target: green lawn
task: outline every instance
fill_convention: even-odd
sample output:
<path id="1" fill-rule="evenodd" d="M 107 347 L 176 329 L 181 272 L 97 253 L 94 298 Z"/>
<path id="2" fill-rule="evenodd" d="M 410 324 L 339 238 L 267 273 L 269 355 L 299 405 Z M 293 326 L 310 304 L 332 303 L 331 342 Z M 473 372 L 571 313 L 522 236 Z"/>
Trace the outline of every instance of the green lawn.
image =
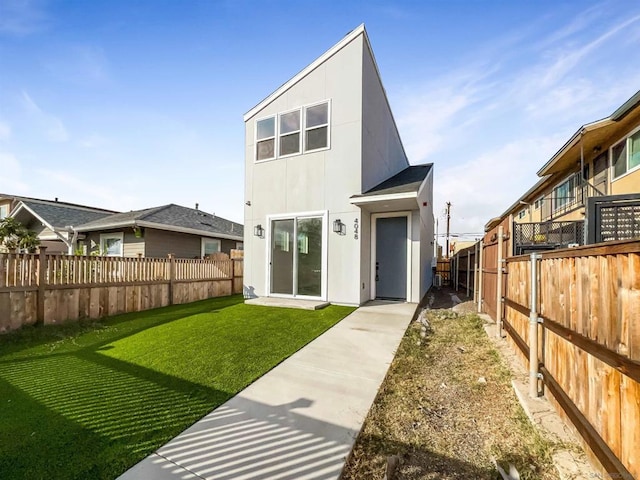
<path id="1" fill-rule="evenodd" d="M 108 318 L 102 321 L 55 327 L 29 328 L 0 337 L 0 479 L 112 479 L 226 400 L 353 311 L 350 307 L 331 306 L 319 311 L 281 309 L 244 305 L 239 295 Z"/>

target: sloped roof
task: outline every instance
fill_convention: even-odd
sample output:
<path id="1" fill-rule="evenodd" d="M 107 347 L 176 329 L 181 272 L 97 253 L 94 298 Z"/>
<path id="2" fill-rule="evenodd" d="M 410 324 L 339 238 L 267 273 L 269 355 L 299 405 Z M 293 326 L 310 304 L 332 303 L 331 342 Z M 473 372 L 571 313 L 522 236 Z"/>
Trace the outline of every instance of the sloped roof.
<path id="1" fill-rule="evenodd" d="M 243 117 L 245 122 L 254 116 L 268 104 L 288 90 L 334 55 L 360 35 L 364 35 L 365 42 L 371 52 L 372 51 L 364 23 L 352 30 L 348 33 L 336 44 L 282 85 L 270 94 L 247 112 Z M 377 64 L 372 52 L 372 57 L 376 71 L 379 75 Z"/>
<path id="2" fill-rule="evenodd" d="M 25 206 L 49 225 L 53 227 L 62 229 L 66 227 L 97 220 L 104 217 L 109 216 L 114 213 L 114 211 L 53 201 L 40 200 L 23 198 L 20 203 Z"/>
<path id="3" fill-rule="evenodd" d="M 537 172 L 538 176 L 542 176 L 559 172 L 567 168 L 568 164 L 575 158 L 580 158 L 581 147 L 584 151 L 589 152 L 607 142 L 616 132 L 633 127 L 640 117 L 640 91 L 638 91 L 608 117 L 581 126 L 573 135 Z"/>
<path id="4" fill-rule="evenodd" d="M 387 195 L 418 192 L 423 182 L 433 167 L 432 163 L 410 166 L 370 189 L 362 194 L 353 196 L 350 198 L 358 198 L 382 195 Z"/>
<path id="5" fill-rule="evenodd" d="M 115 214 L 83 224 L 76 226 L 77 231 L 92 231 L 131 226 L 150 227 L 176 231 L 184 231 L 211 236 L 220 236 L 241 239 L 243 235 L 243 225 L 203 211 L 172 204 L 157 207 Z"/>

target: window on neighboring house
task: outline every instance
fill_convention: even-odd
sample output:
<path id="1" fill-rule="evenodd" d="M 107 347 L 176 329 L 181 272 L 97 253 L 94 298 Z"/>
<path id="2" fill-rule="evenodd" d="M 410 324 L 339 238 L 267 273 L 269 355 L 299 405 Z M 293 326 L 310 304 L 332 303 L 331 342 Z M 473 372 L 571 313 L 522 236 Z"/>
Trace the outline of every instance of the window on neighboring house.
<path id="1" fill-rule="evenodd" d="M 267 160 L 275 158 L 276 154 L 275 149 L 275 131 L 276 127 L 275 120 L 275 116 L 266 118 L 256 121 L 256 160 Z"/>
<path id="2" fill-rule="evenodd" d="M 539 209 L 541 206 L 543 202 L 543 197 L 541 197 L 534 201 L 534 207 L 535 209 Z"/>
<path id="3" fill-rule="evenodd" d="M 622 175 L 639 167 L 640 165 L 640 131 L 636 132 L 618 143 L 611 148 L 611 163 L 613 170 L 613 177 L 614 179 Z"/>
<path id="4" fill-rule="evenodd" d="M 321 104 L 305 107 L 305 152 L 326 148 L 329 146 L 329 104 L 326 102 Z"/>
<path id="5" fill-rule="evenodd" d="M 8 216 L 9 212 L 9 205 L 0 205 L 0 220 Z"/>
<path id="6" fill-rule="evenodd" d="M 201 257 L 204 258 L 214 253 L 217 253 L 221 251 L 221 244 L 219 239 L 202 238 L 201 245 Z"/>
<path id="7" fill-rule="evenodd" d="M 100 255 L 123 257 L 123 241 L 124 235 L 121 231 L 117 233 L 101 234 L 100 237 Z"/>
<path id="8" fill-rule="evenodd" d="M 236 242 L 236 250 L 243 250 L 243 242 Z"/>
<path id="9" fill-rule="evenodd" d="M 570 196 L 571 192 L 570 183 L 569 179 L 555 188 L 553 196 L 554 202 L 554 210 L 558 210 L 569 204 L 572 199 Z"/>
<path id="10" fill-rule="evenodd" d="M 290 111 L 279 115 L 279 149 L 278 156 L 286 156 L 300 153 L 300 125 L 301 121 L 300 114 L 300 110 Z"/>
<path id="11" fill-rule="evenodd" d="M 524 218 L 526 214 L 526 209 L 524 209 L 519 212 L 518 217 L 520 219 Z"/>

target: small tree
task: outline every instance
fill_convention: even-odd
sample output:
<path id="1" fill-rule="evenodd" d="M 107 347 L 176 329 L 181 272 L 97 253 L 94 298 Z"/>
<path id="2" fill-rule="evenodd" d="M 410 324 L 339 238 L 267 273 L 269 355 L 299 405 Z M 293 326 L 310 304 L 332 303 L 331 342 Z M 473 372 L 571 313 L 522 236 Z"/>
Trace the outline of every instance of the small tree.
<path id="1" fill-rule="evenodd" d="M 9 217 L 0 220 L 0 249 L 7 251 L 10 251 L 18 249 L 33 252 L 39 244 L 40 242 L 35 233 L 26 229 L 23 225 L 14 218 Z"/>

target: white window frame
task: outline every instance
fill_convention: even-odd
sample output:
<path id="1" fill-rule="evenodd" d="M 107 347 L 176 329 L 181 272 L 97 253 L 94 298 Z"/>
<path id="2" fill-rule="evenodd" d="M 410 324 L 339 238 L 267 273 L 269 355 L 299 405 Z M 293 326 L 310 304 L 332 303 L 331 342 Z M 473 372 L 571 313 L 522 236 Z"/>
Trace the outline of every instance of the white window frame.
<path id="1" fill-rule="evenodd" d="M 0 220 L 4 219 L 5 218 L 9 215 L 9 205 L 7 204 L 3 205 L 0 205 Z"/>
<path id="2" fill-rule="evenodd" d="M 526 215 L 526 209 L 522 209 L 518 214 L 518 219 L 523 219 Z"/>
<path id="3" fill-rule="evenodd" d="M 613 143 L 609 149 L 609 159 L 610 177 L 612 183 L 640 169 L 640 165 L 636 166 L 629 170 L 629 160 L 630 150 L 629 139 L 634 135 L 640 131 L 640 126 L 638 126 L 623 137 L 617 141 Z M 627 142 L 625 172 L 620 175 L 616 177 L 615 174 L 615 169 L 613 161 L 613 149 L 617 146 L 623 142 Z"/>
<path id="4" fill-rule="evenodd" d="M 304 119 L 303 118 L 303 109 L 307 107 L 300 107 L 278 113 L 276 123 L 276 148 L 275 152 L 276 158 L 285 158 L 302 154 L 303 132 Z M 280 122 L 282 116 L 296 111 L 299 112 L 299 126 L 298 130 L 286 133 L 281 133 Z M 284 137 L 293 135 L 297 132 L 299 136 L 298 147 L 298 151 L 293 153 L 282 155 L 280 153 L 280 139 Z"/>
<path id="5" fill-rule="evenodd" d="M 330 149 L 331 143 L 331 101 L 327 99 L 327 100 L 320 101 L 312 104 L 305 105 L 302 107 L 304 118 L 304 126 L 302 134 L 303 153 L 308 153 L 321 151 Z M 317 106 L 323 104 L 327 104 L 327 124 L 318 125 L 308 128 L 306 124 L 307 109 L 311 107 Z M 327 146 L 315 149 L 307 149 L 306 144 L 306 135 L 308 131 L 317 129 L 327 127 Z"/>
<path id="6" fill-rule="evenodd" d="M 266 259 L 265 270 L 266 274 L 265 283 L 265 295 L 270 297 L 310 299 L 316 300 L 327 301 L 328 283 L 328 232 L 329 228 L 328 221 L 329 217 L 327 209 L 322 211 L 294 212 L 295 213 L 267 215 L 266 218 L 267 225 L 265 246 L 266 250 Z M 271 258 L 272 220 L 293 219 L 295 224 L 299 218 L 309 218 L 311 217 L 321 217 L 323 222 L 322 233 L 322 245 L 321 260 L 322 264 L 321 281 L 321 293 L 320 297 L 303 295 L 277 294 L 271 293 Z M 294 243 L 297 249 L 297 241 L 296 228 L 294 228 Z M 294 292 L 296 289 L 296 285 L 294 285 Z M 294 265 L 297 261 L 298 260 L 294 260 Z"/>
<path id="7" fill-rule="evenodd" d="M 217 245 L 217 251 L 213 253 L 217 253 L 221 252 L 221 243 L 220 239 L 216 239 L 208 237 L 201 237 L 201 253 L 200 257 L 203 258 L 205 257 L 205 245 L 208 243 L 216 243 Z"/>
<path id="8" fill-rule="evenodd" d="M 124 257 L 124 232 L 114 232 L 110 233 L 100 234 L 100 255 L 103 255 L 113 257 Z M 119 255 L 115 255 L 106 253 L 105 244 L 106 239 L 112 239 L 114 238 L 119 239 L 121 243 L 121 251 Z"/>
<path id="9" fill-rule="evenodd" d="M 258 163 L 261 162 L 273 160 L 278 158 L 278 126 L 279 118 L 277 114 L 272 114 L 256 119 L 254 125 L 254 162 Z M 274 121 L 274 135 L 271 137 L 267 137 L 259 140 L 257 136 L 258 132 L 258 122 L 265 120 L 273 117 Z M 274 142 L 274 152 L 273 157 L 262 159 L 257 159 L 258 151 L 258 142 L 261 141 L 271 140 L 272 138 Z"/>
<path id="10" fill-rule="evenodd" d="M 284 111 L 263 116 L 254 120 L 254 163 L 259 163 L 273 160 L 281 158 L 287 158 L 308 153 L 313 153 L 331 149 L 331 119 L 332 107 L 330 99 L 325 99 L 317 102 L 304 105 Z M 280 137 L 291 135 L 297 132 L 290 132 L 281 136 L 280 129 L 280 120 L 281 116 L 295 111 L 300 111 L 299 149 L 297 153 L 293 153 L 284 155 L 280 155 Z M 327 123 L 307 128 L 306 123 L 306 112 L 308 108 L 325 104 L 327 105 Z M 327 146 L 315 149 L 306 149 L 306 135 L 307 131 L 321 128 L 327 127 Z M 274 137 L 266 137 L 259 140 L 257 136 L 258 130 L 258 122 L 271 118 L 274 119 Z M 257 159 L 258 149 L 258 141 L 274 140 L 274 156 L 269 158 L 261 159 Z"/>

